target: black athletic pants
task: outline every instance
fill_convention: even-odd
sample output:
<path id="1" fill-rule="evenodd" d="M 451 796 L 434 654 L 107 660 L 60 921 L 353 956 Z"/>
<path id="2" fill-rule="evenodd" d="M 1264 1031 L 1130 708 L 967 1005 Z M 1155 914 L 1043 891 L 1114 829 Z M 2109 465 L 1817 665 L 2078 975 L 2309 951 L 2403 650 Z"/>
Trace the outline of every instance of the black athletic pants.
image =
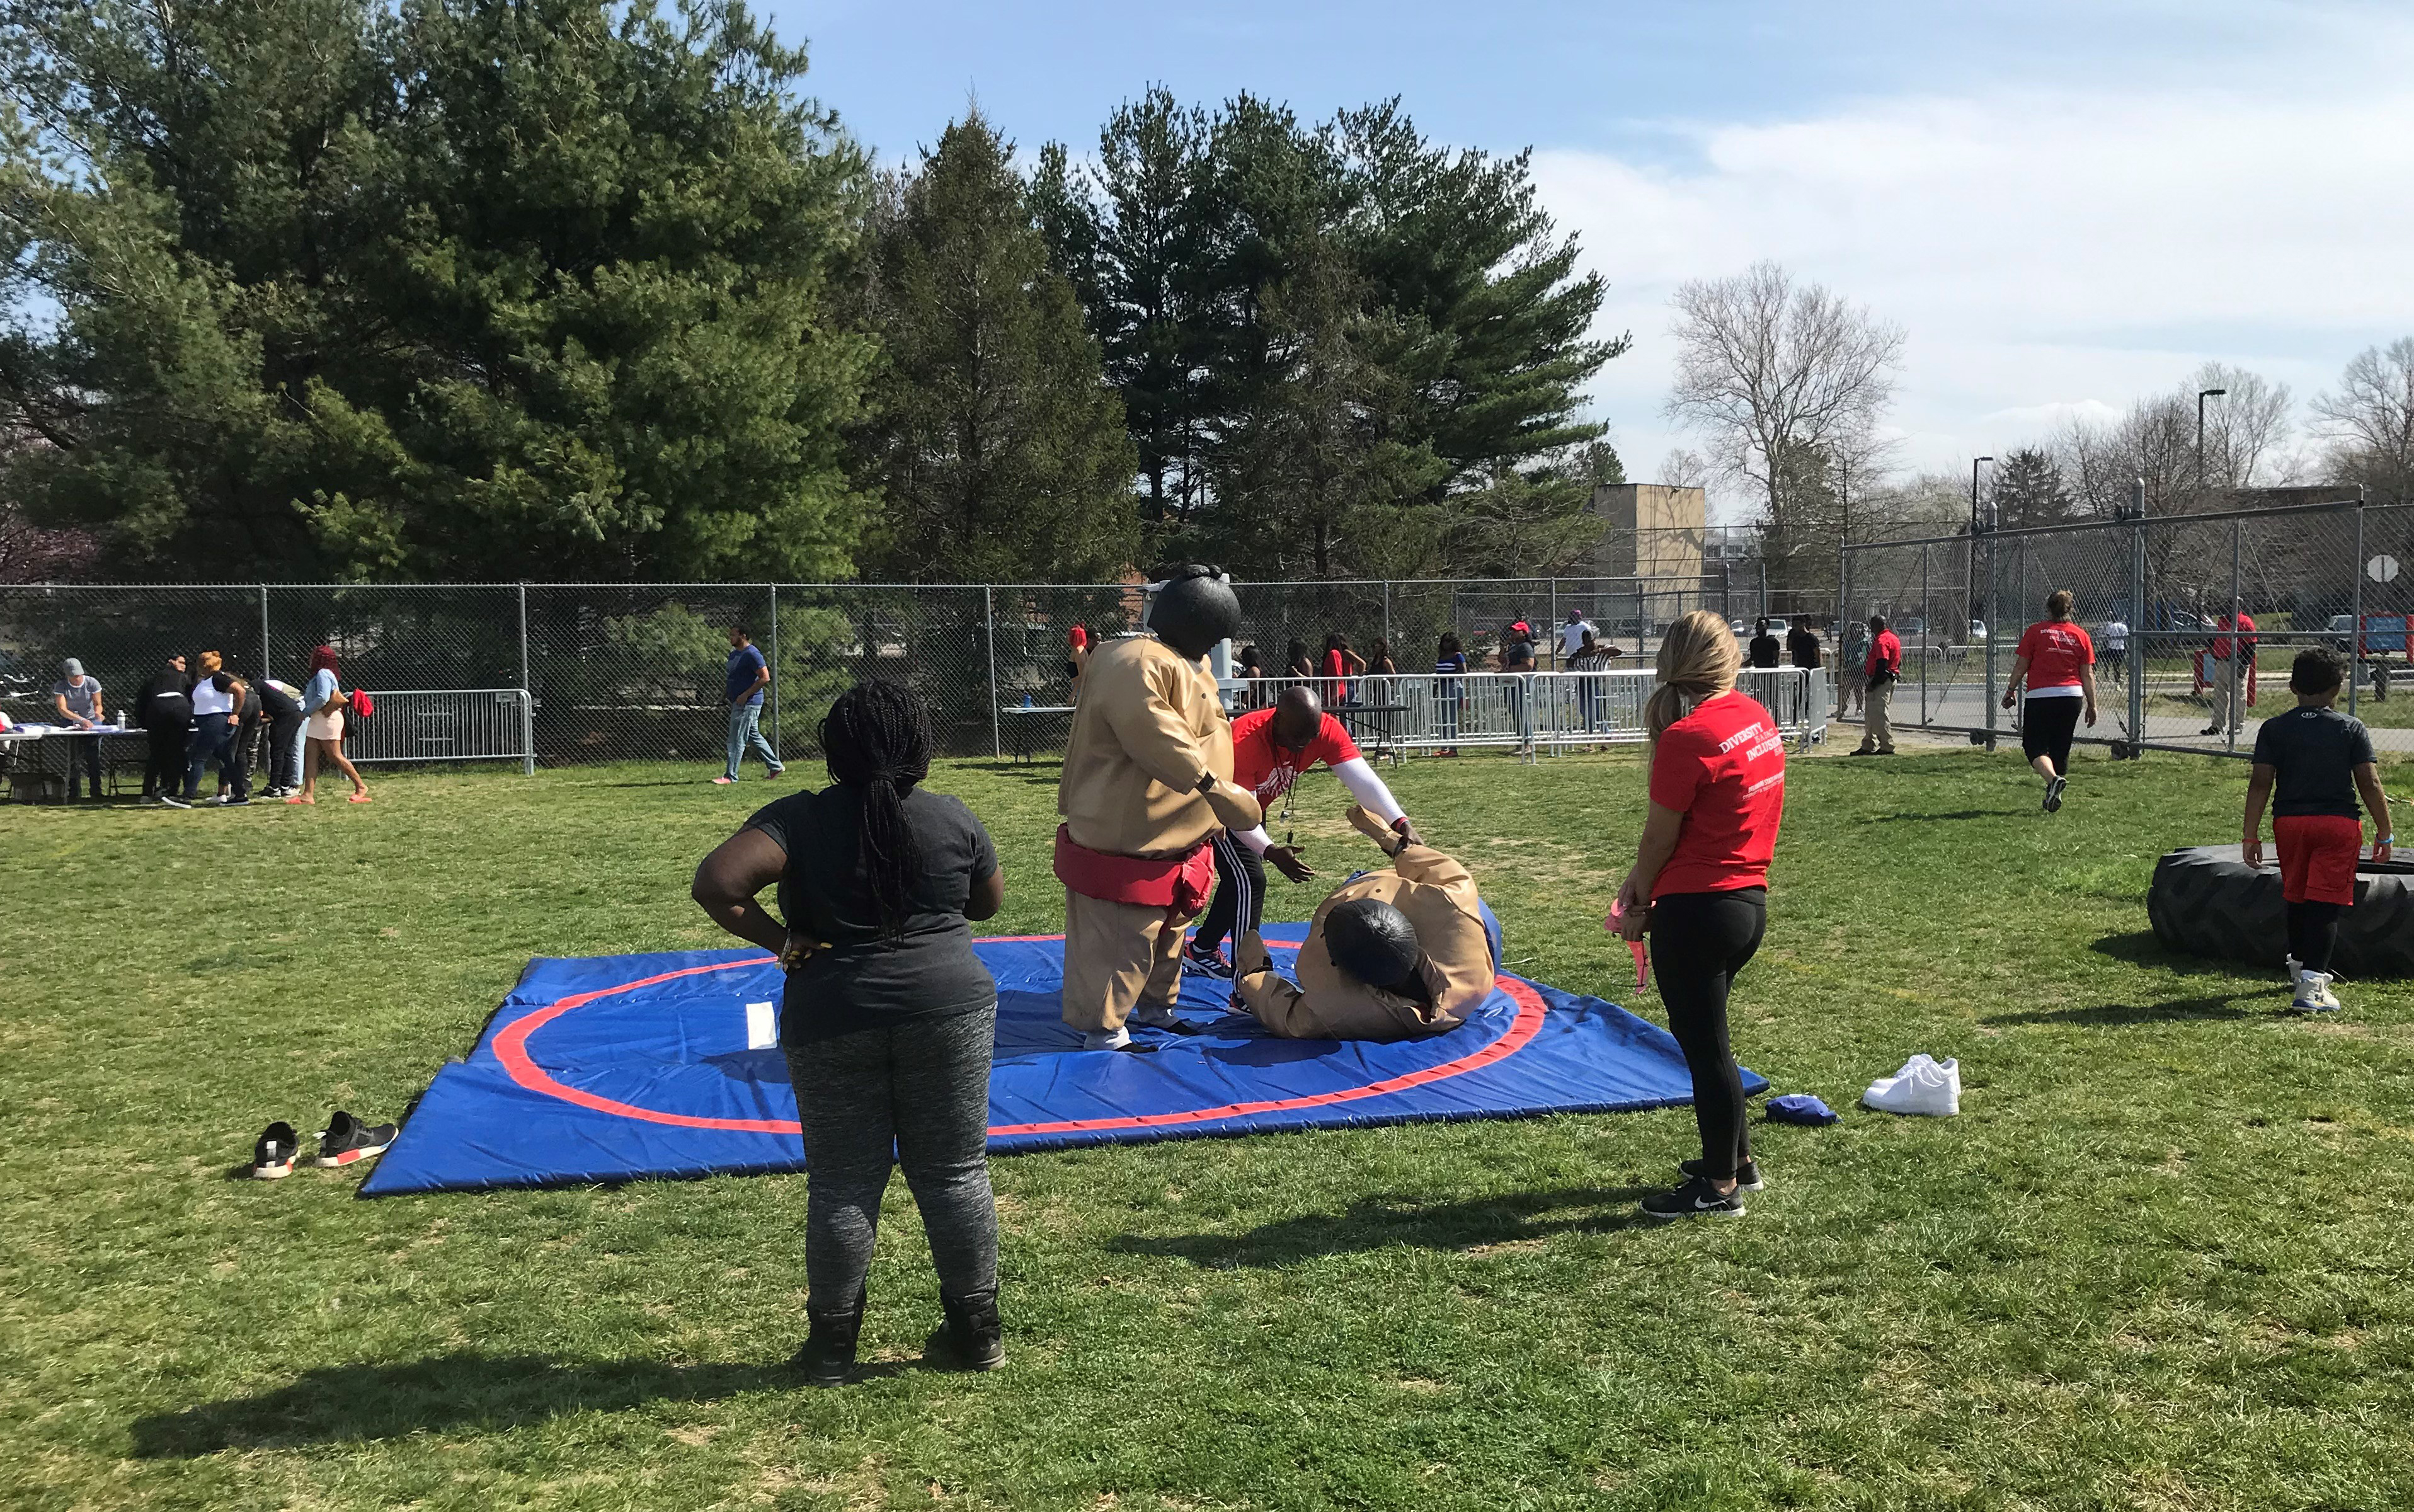
<path id="1" fill-rule="evenodd" d="M 268 752 L 263 765 L 269 775 L 270 785 L 278 788 L 298 790 L 302 779 L 297 757 L 298 744 L 296 738 L 304 723 L 303 716 L 297 711 L 292 713 L 276 713 L 269 716 Z"/>
<path id="2" fill-rule="evenodd" d="M 1213 843 L 1217 876 L 1217 888 L 1197 929 L 1193 947 L 1203 952 L 1216 949 L 1229 935 L 1242 934 L 1260 928 L 1266 882 L 1263 860 L 1227 831 L 1218 831 Z"/>
<path id="3" fill-rule="evenodd" d="M 2050 757 L 2057 775 L 2068 776 L 2070 749 L 2084 703 L 2084 698 L 2062 696 L 2029 697 L 2024 701 L 2021 734 L 2024 757 L 2032 761 L 2041 755 Z"/>
<path id="4" fill-rule="evenodd" d="M 1651 957 L 1672 1032 L 1686 1057 L 1692 1080 L 1695 1112 L 1708 1175 L 1729 1177 L 1750 1156 L 1746 1099 L 1729 1039 L 1727 1007 L 1733 978 L 1756 952 L 1766 928 L 1766 889 L 1758 887 L 1720 892 L 1671 894 L 1655 900 L 1651 917 Z"/>
<path id="5" fill-rule="evenodd" d="M 143 787 L 143 796 L 175 795 L 182 789 L 185 776 L 188 728 L 183 722 L 169 726 L 154 726 L 148 729 L 149 748 Z"/>
<path id="6" fill-rule="evenodd" d="M 2307 902 L 2286 904 L 2286 927 L 2289 951 L 2305 970 L 2328 974 L 2337 935 L 2339 920 L 2346 906 L 2335 903 Z"/>

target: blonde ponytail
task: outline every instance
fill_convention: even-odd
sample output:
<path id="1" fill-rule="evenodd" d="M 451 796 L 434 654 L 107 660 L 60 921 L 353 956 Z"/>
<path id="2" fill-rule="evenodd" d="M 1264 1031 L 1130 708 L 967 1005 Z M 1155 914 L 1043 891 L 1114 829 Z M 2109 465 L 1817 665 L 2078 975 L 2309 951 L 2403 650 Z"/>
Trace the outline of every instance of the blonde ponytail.
<path id="1" fill-rule="evenodd" d="M 1742 656 L 1732 630 L 1717 614 L 1700 608 L 1683 616 L 1666 630 L 1657 659 L 1658 686 L 1649 696 L 1645 709 L 1647 731 L 1652 741 L 1706 700 L 1734 688 Z"/>

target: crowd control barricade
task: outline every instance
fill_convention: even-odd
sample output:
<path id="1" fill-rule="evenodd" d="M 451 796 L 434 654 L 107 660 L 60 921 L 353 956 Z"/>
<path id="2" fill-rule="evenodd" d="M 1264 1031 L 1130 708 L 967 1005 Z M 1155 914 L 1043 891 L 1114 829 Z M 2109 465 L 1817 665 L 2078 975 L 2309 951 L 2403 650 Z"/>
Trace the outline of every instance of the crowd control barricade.
<path id="1" fill-rule="evenodd" d="M 355 764 L 503 760 L 520 760 L 526 772 L 534 772 L 533 704 L 526 689 L 499 689 L 371 691 L 376 711 L 368 719 L 347 723 L 344 741 L 346 754 Z"/>

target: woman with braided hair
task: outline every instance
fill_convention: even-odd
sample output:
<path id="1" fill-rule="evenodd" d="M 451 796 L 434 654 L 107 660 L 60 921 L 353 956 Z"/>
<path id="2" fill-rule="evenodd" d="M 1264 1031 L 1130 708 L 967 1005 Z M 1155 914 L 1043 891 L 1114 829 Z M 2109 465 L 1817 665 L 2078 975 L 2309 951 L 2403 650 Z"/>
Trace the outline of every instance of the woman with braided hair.
<path id="1" fill-rule="evenodd" d="M 1733 633 L 1716 614 L 1697 609 L 1669 627 L 1656 664 L 1660 682 L 1646 705 L 1646 725 L 1652 742 L 1647 818 L 1635 862 L 1603 924 L 1631 942 L 1648 935 L 1669 1027 L 1689 1063 L 1703 1155 L 1680 1165 L 1687 1181 L 1641 1204 L 1646 1216 L 1660 1220 L 1745 1211 L 1740 1194 L 1763 1185 L 1751 1153 L 1741 1075 L 1730 1047 L 1727 1008 L 1732 980 L 1758 951 L 1766 921 L 1766 877 L 1783 807 L 1783 740 L 1766 708 L 1735 687 L 1741 656 Z"/>
<path id="2" fill-rule="evenodd" d="M 842 695 L 822 723 L 819 739 L 834 786 L 781 799 L 763 808 L 698 866 L 692 895 L 723 930 L 777 953 L 787 973 L 779 1035 L 797 1100 L 808 1165 L 807 1257 L 809 1337 L 792 1363 L 812 1385 L 842 1385 L 854 1364 L 880 1205 L 893 1162 L 902 1166 L 931 1242 L 946 1320 L 925 1353 L 936 1364 L 988 1370 L 1003 1360 L 997 1296 L 996 1218 L 985 1155 L 996 985 L 974 951 L 969 921 L 991 918 L 1003 904 L 1003 878 L 990 836 L 961 801 L 926 789 L 931 741 L 926 707 L 917 694 L 895 683 L 869 681 Z M 764 910 L 755 896 L 776 883 L 782 922 Z"/>

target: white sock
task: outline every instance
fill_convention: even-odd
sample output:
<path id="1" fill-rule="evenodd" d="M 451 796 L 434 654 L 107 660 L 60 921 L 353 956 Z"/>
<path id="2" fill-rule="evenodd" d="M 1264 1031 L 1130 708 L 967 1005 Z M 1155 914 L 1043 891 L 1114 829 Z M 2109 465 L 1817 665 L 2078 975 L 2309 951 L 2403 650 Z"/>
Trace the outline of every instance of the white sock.
<path id="1" fill-rule="evenodd" d="M 1108 1051 L 1118 1050 L 1130 1043 L 1130 1037 L 1127 1030 L 1120 1027 L 1108 1031 L 1090 1031 L 1084 1033 L 1082 1048 L 1086 1051 Z"/>

